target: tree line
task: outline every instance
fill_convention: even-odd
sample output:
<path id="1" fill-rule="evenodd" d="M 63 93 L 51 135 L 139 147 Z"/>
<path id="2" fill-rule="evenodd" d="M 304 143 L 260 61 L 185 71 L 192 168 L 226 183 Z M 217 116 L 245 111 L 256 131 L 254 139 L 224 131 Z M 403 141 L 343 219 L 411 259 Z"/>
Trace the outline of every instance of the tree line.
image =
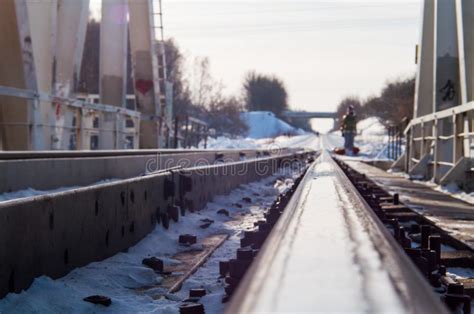
<path id="1" fill-rule="evenodd" d="M 353 95 L 345 97 L 339 104 L 337 110 L 337 115 L 340 122 L 347 109 L 349 106 L 353 106 L 357 115 L 359 120 L 369 117 L 377 117 L 384 126 L 399 124 L 405 118 L 410 119 L 413 117 L 413 113 L 415 89 L 415 77 L 399 78 L 388 81 L 382 89 L 379 95 L 371 96 L 365 99 Z"/>

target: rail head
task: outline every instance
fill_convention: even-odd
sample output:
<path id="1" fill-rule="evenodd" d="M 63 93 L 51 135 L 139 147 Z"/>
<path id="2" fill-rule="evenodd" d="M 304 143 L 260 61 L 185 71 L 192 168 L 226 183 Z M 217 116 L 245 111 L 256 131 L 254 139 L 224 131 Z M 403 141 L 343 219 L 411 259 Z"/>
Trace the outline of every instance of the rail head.
<path id="1" fill-rule="evenodd" d="M 396 292 L 399 301 L 403 308 L 400 312 L 417 313 L 446 313 L 446 310 L 419 272 L 410 260 L 375 215 L 344 173 L 325 151 L 308 172 L 295 193 L 279 220 L 270 234 L 256 259 L 247 273 L 233 297 L 226 313 L 250 313 L 255 312 L 281 310 L 273 305 L 268 309 L 268 295 L 272 295 L 273 300 L 281 299 L 289 289 L 300 289 L 296 299 L 286 295 L 283 302 L 287 303 L 285 310 L 288 310 L 288 303 L 301 301 L 305 298 L 314 299 L 318 294 L 317 289 L 336 289 L 337 284 L 332 286 L 327 282 L 313 282 L 309 284 L 302 282 L 312 276 L 301 276 L 301 286 L 285 287 L 285 279 L 280 280 L 279 287 L 272 286 L 273 291 L 269 292 L 269 285 L 265 284 L 280 275 L 286 278 L 291 277 L 292 273 L 284 271 L 292 269 L 289 265 L 295 245 L 291 244 L 299 236 L 312 230 L 297 230 L 296 226 L 304 220 L 304 205 L 311 197 L 309 192 L 314 181 L 319 176 L 315 172 L 315 166 L 323 161 L 329 166 L 323 171 L 335 176 L 338 191 L 348 191 L 353 210 L 352 214 L 357 216 L 382 262 L 382 267 L 388 274 L 392 291 Z M 322 269 L 320 265 L 314 264 L 314 272 L 332 271 Z M 334 269 L 334 280 L 338 281 L 338 269 Z M 312 211 L 323 204 L 312 204 Z M 285 262 L 281 263 L 281 255 L 286 255 Z M 312 243 L 308 243 L 308 250 L 313 250 Z M 266 305 L 262 305 L 262 299 L 266 299 Z M 337 304 L 332 311 L 337 310 Z M 316 307 L 311 311 L 318 311 Z M 277 290 L 279 295 L 274 295 Z M 296 309 L 299 304 L 294 304 Z"/>

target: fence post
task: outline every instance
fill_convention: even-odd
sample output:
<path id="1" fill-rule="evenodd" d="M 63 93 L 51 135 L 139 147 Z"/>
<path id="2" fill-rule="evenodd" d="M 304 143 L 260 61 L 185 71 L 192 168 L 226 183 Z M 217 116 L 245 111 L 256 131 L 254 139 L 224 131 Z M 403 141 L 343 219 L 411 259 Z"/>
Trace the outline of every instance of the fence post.
<path id="1" fill-rule="evenodd" d="M 453 168 L 457 161 L 458 151 L 458 142 L 457 135 L 458 131 L 457 122 L 457 117 L 455 112 L 453 111 L 452 119 L 453 129 L 453 135 L 452 133 L 453 139 L 453 151 L 452 158 Z"/>
<path id="2" fill-rule="evenodd" d="M 411 167 L 412 159 L 412 153 L 413 149 L 412 144 L 413 146 L 412 140 L 413 126 L 411 126 L 408 131 L 406 135 L 406 152 L 405 167 L 405 171 L 408 173 Z"/>
<path id="3" fill-rule="evenodd" d="M 189 125 L 189 116 L 186 116 L 185 132 L 184 141 L 184 148 L 187 148 L 188 146 L 188 141 L 189 129 L 188 131 Z"/>
<path id="4" fill-rule="evenodd" d="M 398 127 L 398 153 L 397 160 L 399 159 L 402 154 L 402 146 L 403 130 L 404 130 L 403 125 L 404 127 L 403 122 L 401 122 Z"/>
<path id="5" fill-rule="evenodd" d="M 435 118 L 433 126 L 434 147 L 434 155 L 433 174 L 433 179 L 436 181 L 438 170 L 438 151 L 439 147 L 438 128 L 438 120 L 435 116 Z"/>
<path id="6" fill-rule="evenodd" d="M 174 148 L 177 149 L 178 147 L 178 138 L 179 122 L 179 116 L 176 116 L 175 119 L 174 137 Z"/>
<path id="7" fill-rule="evenodd" d="M 392 126 L 389 126 L 389 142 L 388 157 L 389 159 L 393 159 L 393 130 Z"/>

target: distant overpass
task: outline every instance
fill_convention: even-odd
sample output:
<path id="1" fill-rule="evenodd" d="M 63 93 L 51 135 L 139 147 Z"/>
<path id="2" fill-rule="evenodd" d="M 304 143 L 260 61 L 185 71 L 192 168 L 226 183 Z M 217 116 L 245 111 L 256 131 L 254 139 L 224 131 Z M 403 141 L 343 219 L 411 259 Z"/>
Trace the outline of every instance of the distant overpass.
<path id="1" fill-rule="evenodd" d="M 306 112 L 288 111 L 284 111 L 283 114 L 284 117 L 292 119 L 306 119 L 321 118 L 336 119 L 337 117 L 337 113 L 335 112 Z"/>

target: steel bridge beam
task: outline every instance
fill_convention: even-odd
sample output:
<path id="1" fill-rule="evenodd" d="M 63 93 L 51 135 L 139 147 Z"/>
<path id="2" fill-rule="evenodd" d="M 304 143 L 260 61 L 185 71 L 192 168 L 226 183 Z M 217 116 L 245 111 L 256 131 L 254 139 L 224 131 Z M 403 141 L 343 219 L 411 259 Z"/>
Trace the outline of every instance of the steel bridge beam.
<path id="1" fill-rule="evenodd" d="M 12 87 L 36 90 L 35 67 L 33 59 L 33 46 L 29 23 L 27 6 L 25 1 L 5 0 L 1 3 L 0 18 L 0 61 L 0 85 L 4 85 Z M 34 127 L 30 133 L 30 125 L 34 123 L 37 117 L 30 108 L 34 108 L 32 101 L 10 97 L 0 96 L 0 133 L 2 149 L 9 150 L 27 150 L 36 148 L 34 139 L 38 130 Z"/>
<path id="2" fill-rule="evenodd" d="M 125 107 L 126 91 L 127 59 L 127 50 L 128 28 L 127 22 L 128 6 L 128 0 L 108 0 L 102 2 L 102 9 L 100 45 L 100 103 Z M 108 130 L 117 128 L 118 132 L 101 131 L 99 135 L 99 149 L 120 149 L 124 148 L 125 140 L 122 132 L 124 121 L 118 115 L 103 113 L 101 117 L 100 125 L 102 130 Z"/>
<path id="3" fill-rule="evenodd" d="M 75 91 L 76 85 L 79 80 L 80 69 L 81 65 L 89 10 L 89 0 L 58 0 L 57 13 L 57 22 L 55 31 L 56 44 L 53 65 L 53 94 L 62 97 L 71 97 Z M 69 139 L 70 132 L 65 130 L 73 127 L 73 121 L 75 116 L 81 113 L 67 110 L 59 103 L 55 103 L 55 129 L 53 135 L 53 149 L 68 149 L 70 137 Z"/>
<path id="4" fill-rule="evenodd" d="M 134 76 L 134 85 L 136 98 L 137 108 L 145 118 L 140 125 L 140 148 L 156 148 L 160 147 L 160 127 L 158 119 L 161 110 L 160 105 L 160 93 L 158 80 L 156 71 L 157 62 L 154 50 L 155 33 L 153 27 L 153 23 L 152 4 L 151 0 L 135 0 L 129 2 L 129 26 L 132 60 L 132 64 Z"/>

